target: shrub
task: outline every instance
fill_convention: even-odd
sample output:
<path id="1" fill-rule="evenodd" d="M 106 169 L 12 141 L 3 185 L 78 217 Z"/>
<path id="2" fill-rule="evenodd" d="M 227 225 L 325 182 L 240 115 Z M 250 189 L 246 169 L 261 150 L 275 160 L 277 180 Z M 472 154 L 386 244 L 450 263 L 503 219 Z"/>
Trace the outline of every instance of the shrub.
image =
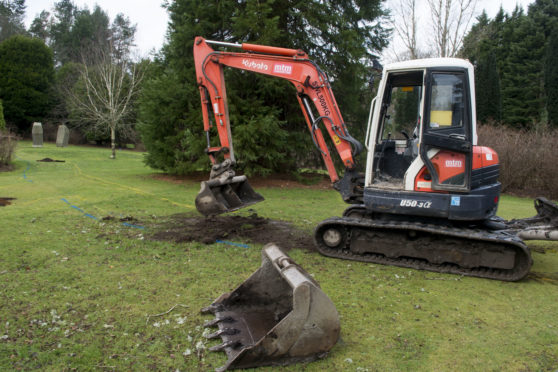
<path id="1" fill-rule="evenodd" d="M 553 199 L 558 199 L 558 154 L 555 150 L 555 140 L 558 136 L 558 130 L 545 125 L 535 125 L 529 130 L 524 130 L 513 129 L 509 127 L 487 124 L 478 127 L 479 144 L 493 148 L 499 155 L 501 168 L 500 173 L 500 181 L 502 185 L 502 191 L 532 197 L 541 195 Z"/>
<path id="2" fill-rule="evenodd" d="M 4 130 L 0 130 L 0 166 L 7 165 L 11 162 L 13 154 L 15 150 L 16 144 L 16 140 L 15 136 Z"/>

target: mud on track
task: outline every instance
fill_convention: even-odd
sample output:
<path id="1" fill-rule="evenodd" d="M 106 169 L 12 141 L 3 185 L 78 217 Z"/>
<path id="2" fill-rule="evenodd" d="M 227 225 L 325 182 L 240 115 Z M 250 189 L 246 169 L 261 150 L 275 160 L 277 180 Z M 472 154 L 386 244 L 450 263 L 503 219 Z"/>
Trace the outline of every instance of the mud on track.
<path id="1" fill-rule="evenodd" d="M 160 224 L 150 227 L 149 231 L 156 231 L 145 238 L 159 241 L 184 242 L 198 242 L 206 244 L 212 244 L 219 240 L 264 244 L 274 242 L 284 250 L 288 251 L 294 247 L 314 252 L 315 246 L 311 233 L 299 229 L 288 222 L 269 219 L 253 214 L 249 216 L 216 216 L 212 217 L 194 216 L 190 214 L 177 214 L 170 217 Z"/>

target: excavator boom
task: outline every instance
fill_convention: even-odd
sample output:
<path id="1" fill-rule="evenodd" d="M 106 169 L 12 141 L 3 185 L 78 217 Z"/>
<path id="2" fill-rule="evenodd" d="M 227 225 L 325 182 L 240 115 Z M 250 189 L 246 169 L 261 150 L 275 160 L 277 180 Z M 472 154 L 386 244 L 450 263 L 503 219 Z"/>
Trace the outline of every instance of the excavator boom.
<path id="1" fill-rule="evenodd" d="M 197 210 L 206 216 L 236 210 L 263 200 L 249 185 L 246 179 L 235 178 L 234 166 L 236 161 L 232 138 L 225 83 L 223 70 L 225 66 L 289 80 L 296 88 L 298 101 L 314 143 L 319 150 L 332 182 L 347 202 L 361 202 L 362 191 L 358 184 L 361 179 L 355 171 L 356 166 L 354 158 L 362 149 L 362 145 L 350 135 L 343 120 L 326 74 L 300 50 L 249 44 L 238 44 L 206 40 L 197 36 L 194 47 L 194 53 L 197 81 L 200 91 L 203 121 L 207 139 L 207 153 L 212 164 L 212 173 L 209 181 L 204 182 L 196 200 Z M 344 180 L 339 178 L 323 133 L 319 126 L 320 122 L 324 125 L 337 153 L 346 168 Z M 216 126 L 220 146 L 211 146 L 210 129 Z M 238 48 L 244 52 L 215 51 L 210 45 Z"/>

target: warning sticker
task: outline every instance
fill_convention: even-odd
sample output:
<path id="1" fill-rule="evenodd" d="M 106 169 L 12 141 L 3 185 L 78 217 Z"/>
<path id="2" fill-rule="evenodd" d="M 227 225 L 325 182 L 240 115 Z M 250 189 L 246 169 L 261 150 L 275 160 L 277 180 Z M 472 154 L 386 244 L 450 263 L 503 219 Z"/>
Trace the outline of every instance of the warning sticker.
<path id="1" fill-rule="evenodd" d="M 341 142 L 338 136 L 337 135 L 333 135 L 332 140 L 333 138 L 333 142 L 336 144 L 334 145 L 337 145 L 341 144 Z"/>

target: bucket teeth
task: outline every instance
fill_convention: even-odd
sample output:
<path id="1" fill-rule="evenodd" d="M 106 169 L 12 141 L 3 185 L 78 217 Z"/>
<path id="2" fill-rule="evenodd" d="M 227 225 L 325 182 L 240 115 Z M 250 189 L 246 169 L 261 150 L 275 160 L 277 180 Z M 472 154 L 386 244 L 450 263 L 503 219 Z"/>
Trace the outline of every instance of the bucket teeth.
<path id="1" fill-rule="evenodd" d="M 234 290 L 223 294 L 205 308 L 204 312 L 213 313 L 213 319 L 206 323 L 204 327 L 219 327 L 210 332 L 205 331 L 207 339 L 221 338 L 220 344 L 209 348 L 208 351 L 225 352 L 228 358 L 226 364 L 216 370 L 220 372 L 232 369 L 249 368 L 307 362 L 323 358 L 338 340 L 340 331 L 339 316 L 334 304 L 307 272 L 295 263 L 274 244 L 267 244 L 262 251 L 262 263 L 260 268 Z"/>
<path id="2" fill-rule="evenodd" d="M 202 308 L 200 312 L 203 314 L 214 314 L 219 311 L 222 310 L 222 306 L 214 304 L 212 304 L 204 308 Z"/>
<path id="3" fill-rule="evenodd" d="M 206 328 L 208 328 L 217 327 L 219 323 L 233 323 L 234 321 L 235 320 L 231 317 L 224 317 L 222 318 L 216 318 L 210 321 L 205 322 L 203 326 Z"/>
<path id="4" fill-rule="evenodd" d="M 241 332 L 240 331 L 240 330 L 233 328 L 224 328 L 205 336 L 206 338 L 211 339 L 217 338 L 222 335 L 235 335 Z"/>
<path id="5" fill-rule="evenodd" d="M 209 350 L 213 352 L 224 351 L 225 348 L 236 348 L 240 346 L 241 345 L 240 342 L 236 341 L 228 341 L 218 345 L 214 346 L 209 348 Z"/>

